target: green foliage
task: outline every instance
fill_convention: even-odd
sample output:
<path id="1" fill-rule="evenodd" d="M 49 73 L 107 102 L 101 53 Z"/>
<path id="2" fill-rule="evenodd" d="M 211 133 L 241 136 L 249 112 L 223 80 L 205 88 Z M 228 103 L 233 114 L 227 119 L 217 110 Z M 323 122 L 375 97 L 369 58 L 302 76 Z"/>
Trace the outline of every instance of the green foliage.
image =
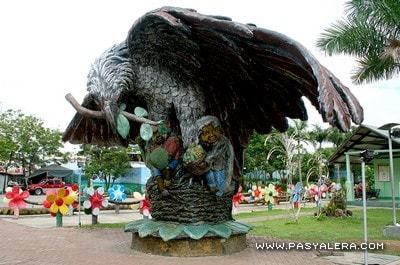
<path id="1" fill-rule="evenodd" d="M 333 127 L 329 127 L 327 130 L 328 134 L 327 136 L 327 140 L 333 144 L 335 148 L 335 149 L 340 147 L 345 140 L 350 136 L 352 132 L 351 131 L 347 132 L 342 132 L 337 128 Z"/>
<path id="2" fill-rule="evenodd" d="M 121 176 L 125 175 L 128 168 L 130 168 L 129 155 L 128 157 L 127 149 L 122 147 L 104 147 L 87 145 L 83 145 L 83 153 L 88 159 L 84 168 L 85 170 L 85 175 L 89 178 L 94 178 L 98 177 L 105 181 L 106 189 L 107 190 L 111 187 L 115 180 Z"/>
<path id="3" fill-rule="evenodd" d="M 0 161 L 4 161 L 7 166 L 12 161 L 16 161 L 24 167 L 24 170 L 28 168 L 29 173 L 36 165 L 41 166 L 50 162 L 54 157 L 62 157 L 67 158 L 59 150 L 63 145 L 61 138 L 62 133 L 59 131 L 45 128 L 42 120 L 30 115 L 25 115 L 19 110 L 15 111 L 10 109 L 0 114 Z"/>
<path id="4" fill-rule="evenodd" d="M 284 165 L 281 159 L 274 155 L 273 154 L 273 159 L 267 160 L 268 153 L 270 149 L 273 145 L 272 143 L 270 144 L 264 145 L 265 140 L 268 135 L 262 135 L 255 132 L 250 135 L 248 148 L 246 149 L 244 162 L 245 172 L 251 172 L 259 170 L 263 170 L 270 173 L 272 176 L 272 172 L 277 169 L 283 169 Z"/>
<path id="5" fill-rule="evenodd" d="M 328 139 L 329 132 L 325 129 L 323 129 L 320 125 L 314 124 L 313 127 L 314 127 L 312 131 L 309 134 L 311 141 L 317 144 L 318 144 L 318 149 L 322 149 L 322 143 L 327 141 Z"/>
<path id="6" fill-rule="evenodd" d="M 332 24 L 330 28 L 325 29 L 317 41 L 317 47 L 326 52 L 330 55 L 335 54 L 343 54 L 357 57 L 358 68 L 352 73 L 352 81 L 357 84 L 383 79 L 389 79 L 398 74 L 399 70 L 398 64 L 400 43 L 399 39 L 400 3 L 398 0 L 375 0 L 365 1 L 353 0 L 347 2 L 345 10 L 346 16 Z"/>
<path id="7" fill-rule="evenodd" d="M 305 131 L 308 127 L 306 122 L 295 120 L 290 120 L 290 125 L 287 131 L 283 133 L 273 130 L 268 134 L 262 135 L 255 132 L 249 136 L 249 144 L 246 150 L 244 164 L 244 173 L 262 171 L 267 171 L 271 176 L 274 171 L 289 172 L 293 184 L 301 179 L 303 183 L 306 179 L 313 181 L 317 180 L 319 175 L 319 161 L 322 159 L 329 159 L 333 154 L 338 146 L 342 144 L 352 132 L 342 133 L 338 129 L 329 127 L 325 129 L 318 125 L 313 125 L 311 130 Z M 328 142 L 332 143 L 334 147 L 322 147 L 323 142 Z M 243 176 L 242 181 L 256 181 L 253 179 L 249 179 Z M 305 148 L 313 145 L 314 151 L 309 152 L 310 148 Z M 328 168 L 325 168 L 323 174 L 328 175 Z"/>
<path id="8" fill-rule="evenodd" d="M 263 145 L 263 136 L 255 132 L 249 136 L 249 144 L 245 152 L 245 158 L 244 162 L 245 172 L 250 172 L 254 171 L 257 166 L 263 163 L 267 154 L 264 146 Z"/>
<path id="9" fill-rule="evenodd" d="M 365 168 L 365 173 L 366 183 L 367 183 L 369 188 L 374 188 L 375 181 L 374 176 L 374 170 L 373 166 L 366 165 Z"/>

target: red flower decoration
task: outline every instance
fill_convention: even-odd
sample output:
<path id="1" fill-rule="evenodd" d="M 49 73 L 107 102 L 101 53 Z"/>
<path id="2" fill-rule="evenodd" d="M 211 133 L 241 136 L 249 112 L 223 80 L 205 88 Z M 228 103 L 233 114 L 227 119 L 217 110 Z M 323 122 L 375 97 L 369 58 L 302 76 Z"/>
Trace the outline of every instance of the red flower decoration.
<path id="1" fill-rule="evenodd" d="M 5 197 L 8 201 L 8 206 L 11 208 L 17 207 L 18 208 L 22 208 L 26 207 L 26 204 L 24 200 L 25 199 L 29 197 L 29 192 L 27 191 L 22 191 L 19 186 L 13 186 L 11 190 L 11 191 L 6 192 L 6 196 Z"/>
<path id="2" fill-rule="evenodd" d="M 238 207 L 239 204 L 243 201 L 245 197 L 244 196 L 241 192 L 242 192 L 242 188 L 240 185 L 237 192 L 233 197 L 233 205 L 234 207 Z"/>
<path id="3" fill-rule="evenodd" d="M 144 199 L 140 201 L 139 206 L 139 210 L 142 215 L 146 217 L 149 217 L 150 215 L 150 204 L 149 199 L 146 195 Z"/>
<path id="4" fill-rule="evenodd" d="M 84 207 L 91 210 L 91 214 L 96 215 L 98 215 L 101 209 L 108 206 L 108 200 L 103 197 L 104 192 L 104 188 L 100 187 L 96 189 L 96 191 L 91 187 L 87 189 L 87 191 L 88 199 L 84 201 Z"/>
<path id="5" fill-rule="evenodd" d="M 281 193 L 282 191 L 282 188 L 280 187 L 276 187 L 275 185 L 275 189 L 278 193 L 278 197 Z"/>

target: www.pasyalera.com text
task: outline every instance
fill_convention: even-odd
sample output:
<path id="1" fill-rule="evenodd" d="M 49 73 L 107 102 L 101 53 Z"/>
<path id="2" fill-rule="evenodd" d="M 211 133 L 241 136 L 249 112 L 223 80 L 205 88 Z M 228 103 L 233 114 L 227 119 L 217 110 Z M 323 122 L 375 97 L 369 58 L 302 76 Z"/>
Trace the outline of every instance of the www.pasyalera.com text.
<path id="1" fill-rule="evenodd" d="M 309 243 L 281 242 L 270 242 L 266 243 L 256 243 L 256 249 L 259 250 L 350 250 L 354 251 L 367 250 L 384 250 L 384 243 L 378 243 L 374 242 L 368 243 L 359 243 L 361 244 L 353 243 L 342 242 L 334 243 Z"/>

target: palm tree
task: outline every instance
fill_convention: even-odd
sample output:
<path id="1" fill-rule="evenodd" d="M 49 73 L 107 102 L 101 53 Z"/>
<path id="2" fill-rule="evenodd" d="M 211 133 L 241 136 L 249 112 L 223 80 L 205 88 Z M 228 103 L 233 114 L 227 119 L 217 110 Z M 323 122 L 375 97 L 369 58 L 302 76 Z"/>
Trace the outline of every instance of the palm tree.
<path id="1" fill-rule="evenodd" d="M 323 129 L 320 125 L 316 124 L 313 125 L 314 129 L 309 133 L 310 139 L 310 140 L 315 142 L 318 143 L 318 150 L 321 150 L 322 148 L 322 143 L 328 140 L 328 131 L 327 129 Z"/>
<path id="2" fill-rule="evenodd" d="M 327 140 L 332 143 L 335 148 L 339 148 L 341 146 L 351 133 L 345 133 L 339 130 L 338 128 L 334 127 L 329 127 L 327 130 L 328 133 Z"/>
<path id="3" fill-rule="evenodd" d="M 390 79 L 400 72 L 400 0 L 352 0 L 345 3 L 345 11 L 346 17 L 333 24 L 322 33 L 317 41 L 317 47 L 326 52 L 331 56 L 333 54 L 343 54 L 357 57 L 357 67 L 351 76 L 352 80 L 355 84 L 361 84 L 365 82 L 370 82 L 382 79 Z"/>
<path id="4" fill-rule="evenodd" d="M 308 138 L 308 134 L 306 130 L 309 124 L 305 121 L 297 120 L 293 120 L 294 125 L 293 130 L 294 128 L 294 132 L 293 135 L 297 142 L 297 152 L 298 166 L 299 182 L 303 183 L 302 182 L 302 173 L 301 160 L 301 156 L 302 142 L 306 142 Z M 292 128 L 291 126 L 289 129 Z"/>

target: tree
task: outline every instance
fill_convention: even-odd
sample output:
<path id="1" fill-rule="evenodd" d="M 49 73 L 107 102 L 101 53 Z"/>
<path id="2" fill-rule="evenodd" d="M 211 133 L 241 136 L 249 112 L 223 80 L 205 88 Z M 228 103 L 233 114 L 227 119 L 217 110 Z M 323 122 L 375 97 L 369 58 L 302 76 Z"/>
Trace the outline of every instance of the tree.
<path id="1" fill-rule="evenodd" d="M 83 154 L 87 157 L 87 161 L 85 167 L 85 174 L 89 179 L 93 179 L 97 177 L 105 181 L 106 189 L 107 190 L 111 187 L 116 179 L 126 174 L 127 170 L 131 167 L 130 163 L 130 159 L 128 154 L 126 148 L 122 147 L 104 147 L 93 145 L 83 145 Z"/>
<path id="2" fill-rule="evenodd" d="M 268 162 L 267 164 L 266 158 L 269 150 L 265 147 L 264 143 L 266 135 L 262 135 L 255 132 L 250 136 L 249 143 L 247 150 L 246 148 L 245 161 L 246 172 L 257 170 L 264 170 L 269 172 L 274 169 Z"/>
<path id="3" fill-rule="evenodd" d="M 42 166 L 48 163 L 53 157 L 62 157 L 66 159 L 66 156 L 59 150 L 63 145 L 61 138 L 62 133 L 57 130 L 48 129 L 43 126 L 43 121 L 33 116 L 24 114 L 19 110 L 12 110 L 10 109 L 0 114 L 0 161 L 4 162 L 7 168 L 11 163 L 16 163 L 23 167 L 23 175 L 29 175 L 35 168 L 35 166 Z"/>
<path id="4" fill-rule="evenodd" d="M 398 74 L 400 70 L 400 2 L 397 0 L 351 0 L 346 3 L 345 8 L 346 17 L 338 21 L 329 28 L 325 29 L 317 41 L 317 47 L 331 55 L 335 53 L 349 55 L 359 58 L 357 61 L 358 66 L 351 76 L 352 80 L 355 84 L 360 84 L 364 82 L 370 82 L 381 79 L 388 79 Z"/>
<path id="5" fill-rule="evenodd" d="M 351 131 L 345 133 L 341 131 L 335 127 L 331 127 L 327 129 L 328 136 L 327 134 L 327 141 L 331 142 L 335 148 L 339 148 L 344 142 L 351 134 Z"/>
<path id="6" fill-rule="evenodd" d="M 318 149 L 322 149 L 322 143 L 328 140 L 328 132 L 327 130 L 322 128 L 320 125 L 314 124 L 313 127 L 314 127 L 313 129 L 309 134 L 311 142 L 318 143 Z"/>

